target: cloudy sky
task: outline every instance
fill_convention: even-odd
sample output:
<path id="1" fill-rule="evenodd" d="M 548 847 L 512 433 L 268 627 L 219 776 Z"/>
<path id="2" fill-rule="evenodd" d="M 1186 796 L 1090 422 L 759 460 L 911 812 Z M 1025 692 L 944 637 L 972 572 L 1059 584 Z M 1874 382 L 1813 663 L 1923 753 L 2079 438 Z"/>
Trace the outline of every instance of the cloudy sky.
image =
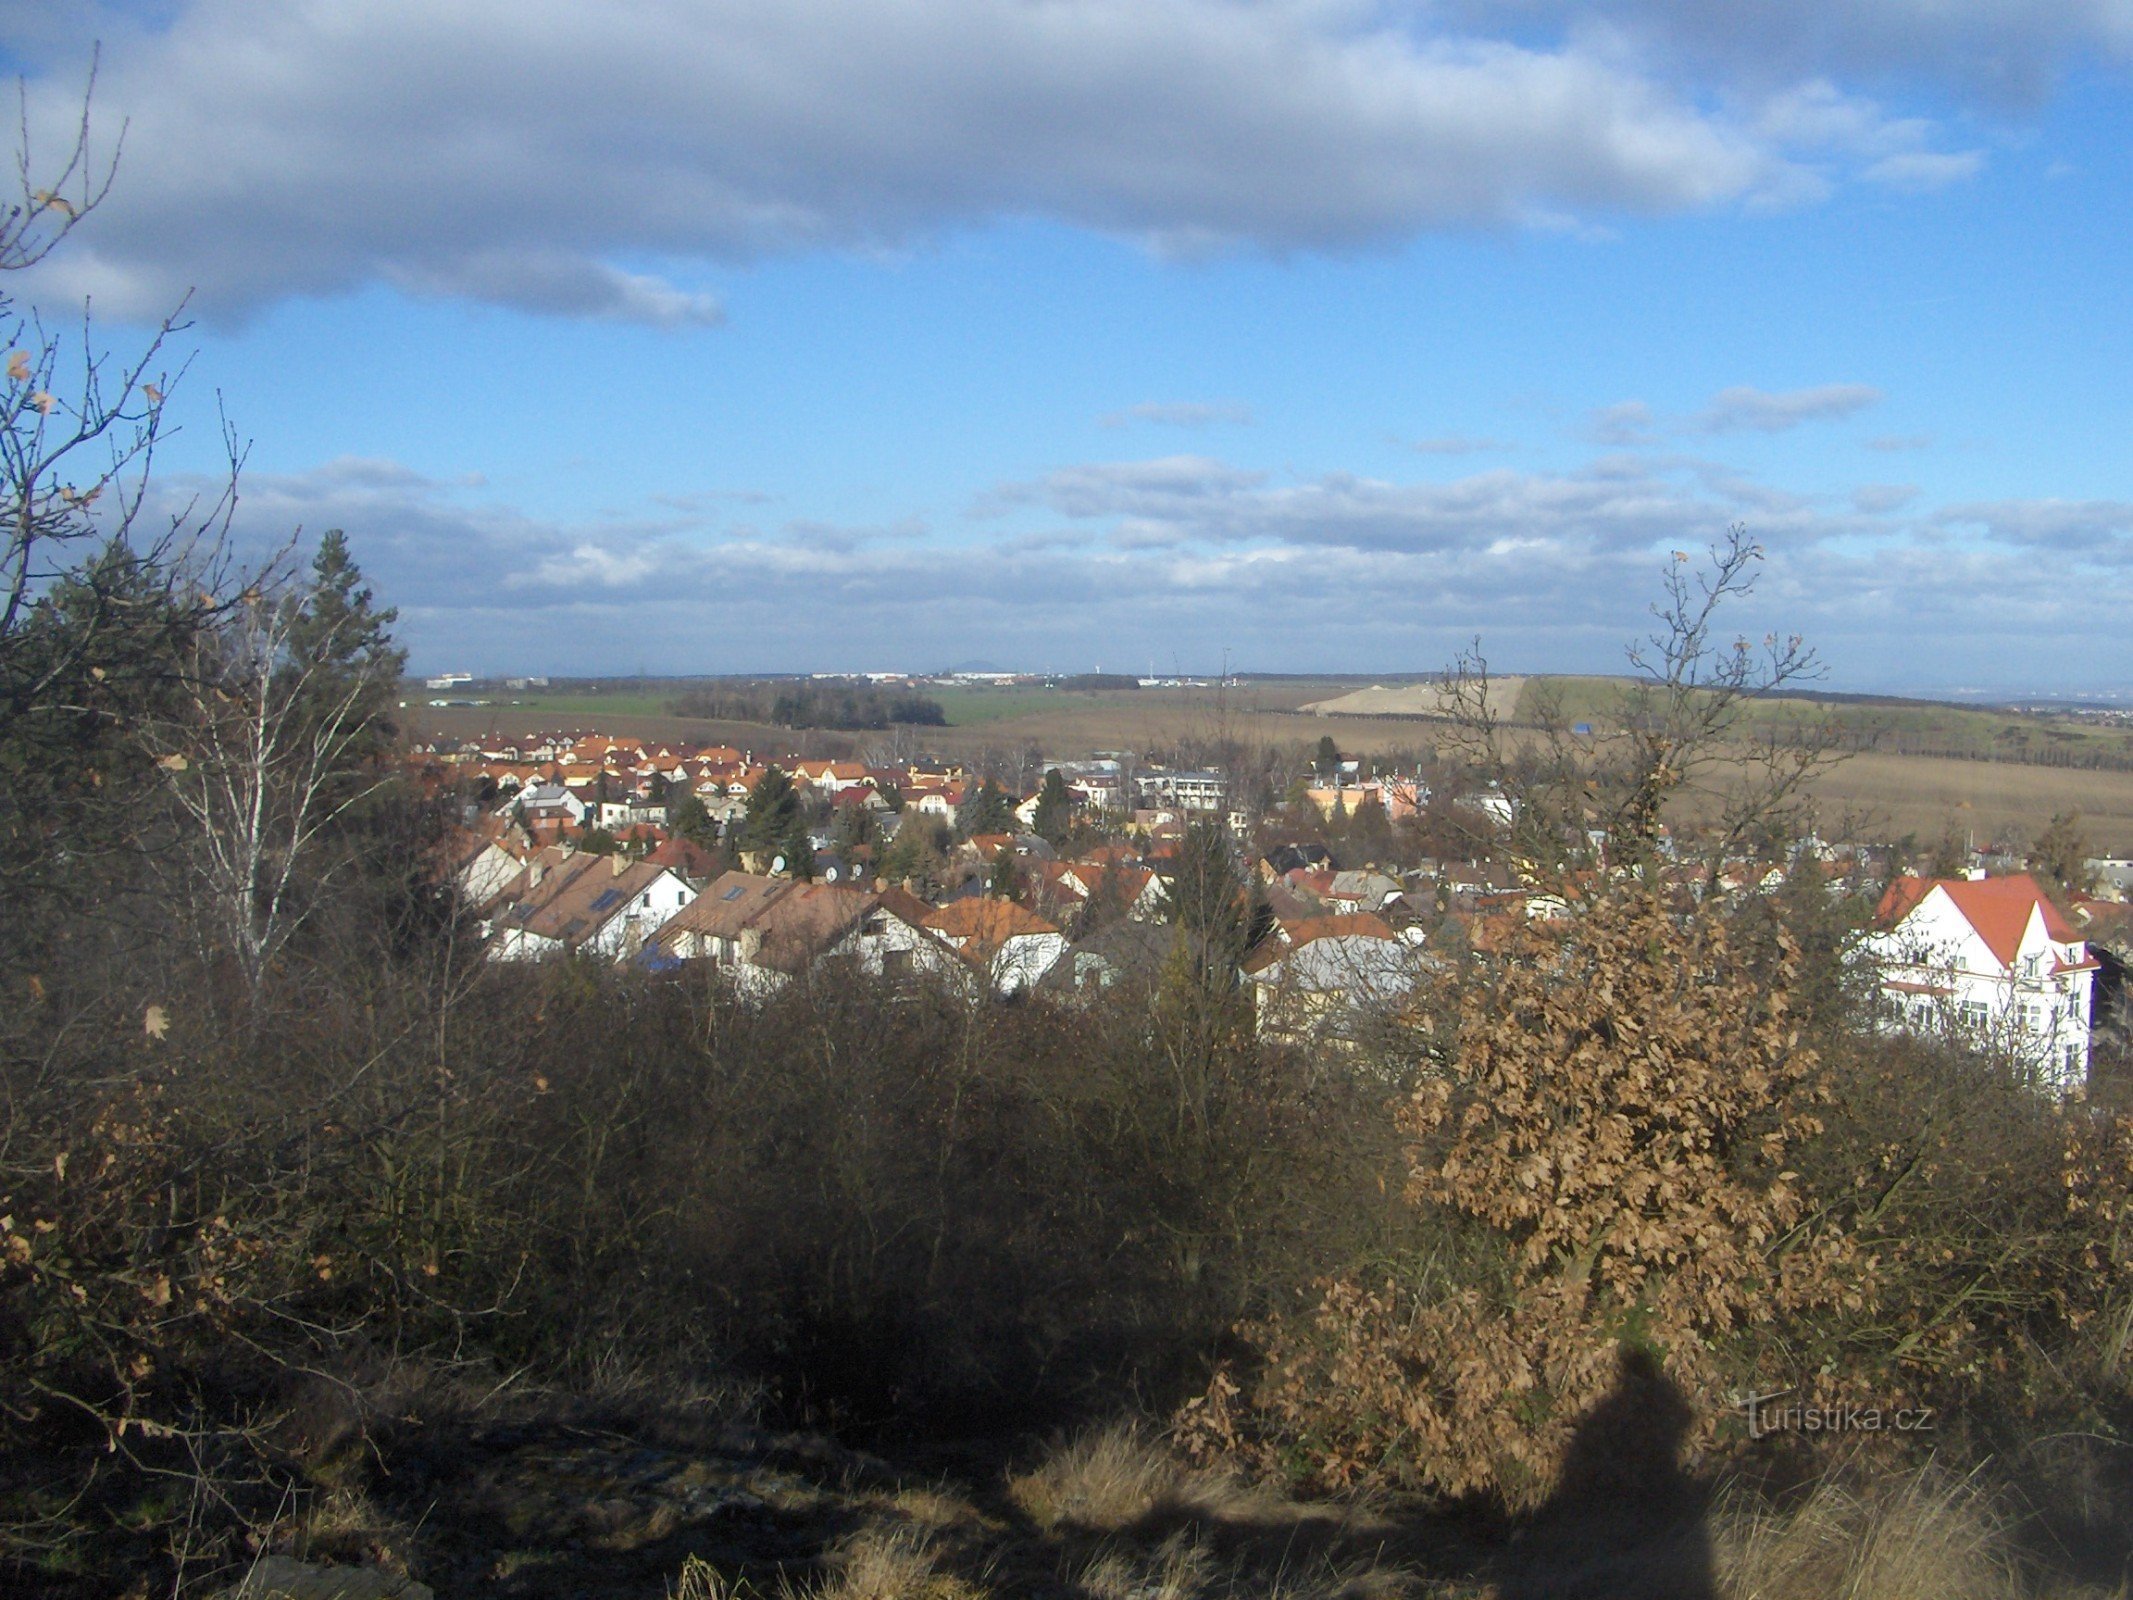
<path id="1" fill-rule="evenodd" d="M 423 668 L 571 673 L 920 668 L 975 659 L 1065 669 L 1431 671 L 1473 635 L 1507 669 L 1613 670 L 1669 556 L 1744 522 L 1769 557 L 1739 627 L 1806 632 L 1843 689 L 2097 692 L 2133 687 L 2133 206 L 2133 0 L 615 0 L 0 1 L 0 42 L 24 86 L 34 152 L 76 119 L 93 49 L 98 147 L 125 140 L 110 198 L 44 266 L 4 287 L 57 323 L 92 301 L 100 337 L 121 350 L 182 300 L 193 322 L 156 489 L 183 497 L 214 470 L 221 412 L 249 445 L 239 525 L 251 542 L 345 526 Z"/>

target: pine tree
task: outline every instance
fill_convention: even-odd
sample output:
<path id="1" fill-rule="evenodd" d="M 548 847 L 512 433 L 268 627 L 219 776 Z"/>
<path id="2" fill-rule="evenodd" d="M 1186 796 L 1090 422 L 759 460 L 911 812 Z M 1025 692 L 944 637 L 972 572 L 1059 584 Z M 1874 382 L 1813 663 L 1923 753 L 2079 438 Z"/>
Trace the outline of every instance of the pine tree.
<path id="1" fill-rule="evenodd" d="M 741 849 L 758 852 L 773 850 L 788 838 L 802 817 L 800 799 L 790 776 L 773 764 L 766 769 L 750 793 L 739 832 L 738 844 Z"/>
<path id="2" fill-rule="evenodd" d="M 1064 838 L 1072 823 L 1073 803 L 1062 775 L 1056 767 L 1047 771 L 1034 812 L 1033 831 L 1048 842 L 1056 845 Z"/>
<path id="3" fill-rule="evenodd" d="M 960 811 L 958 821 L 963 835 L 967 838 L 987 834 L 1011 832 L 1015 820 L 1012 799 L 992 779 L 986 779 L 966 800 Z"/>
<path id="4" fill-rule="evenodd" d="M 286 637 L 287 671 L 301 679 L 296 708 L 298 715 L 324 716 L 327 708 L 349 704 L 349 721 L 361 731 L 346 753 L 357 763 L 382 757 L 390 748 L 395 732 L 389 716 L 407 653 L 394 644 L 391 629 L 397 618 L 397 608 L 377 608 L 349 549 L 345 533 L 336 527 L 324 533 L 312 564 L 310 582 L 298 598 Z"/>

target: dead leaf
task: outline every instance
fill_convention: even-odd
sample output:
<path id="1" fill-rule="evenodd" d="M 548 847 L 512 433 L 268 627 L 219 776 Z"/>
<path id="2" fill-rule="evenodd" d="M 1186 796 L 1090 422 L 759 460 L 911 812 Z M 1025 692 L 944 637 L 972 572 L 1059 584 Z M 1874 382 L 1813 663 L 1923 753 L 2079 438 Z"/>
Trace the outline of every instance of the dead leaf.
<path id="1" fill-rule="evenodd" d="M 41 414 L 48 415 L 57 407 L 57 398 L 47 391 L 40 390 L 33 393 L 30 398 L 31 403 Z"/>
<path id="2" fill-rule="evenodd" d="M 144 383 L 142 387 L 145 398 L 152 405 L 159 405 L 163 399 L 163 392 L 154 383 Z"/>
<path id="3" fill-rule="evenodd" d="M 11 353 L 6 367 L 7 377 L 18 382 L 27 382 L 33 373 L 28 352 L 17 350 Z"/>
<path id="4" fill-rule="evenodd" d="M 144 1031 L 150 1039 L 160 1040 L 167 1036 L 170 1024 L 166 1009 L 159 1004 L 151 1004 L 146 1009 L 144 1015 Z"/>
<path id="5" fill-rule="evenodd" d="M 158 766 L 163 770 L 169 772 L 183 772 L 189 769 L 190 762 L 183 754 L 173 753 L 158 758 Z"/>
<path id="6" fill-rule="evenodd" d="M 33 1001 L 42 1002 L 45 997 L 45 989 L 40 977 L 31 974 L 26 981 Z"/>

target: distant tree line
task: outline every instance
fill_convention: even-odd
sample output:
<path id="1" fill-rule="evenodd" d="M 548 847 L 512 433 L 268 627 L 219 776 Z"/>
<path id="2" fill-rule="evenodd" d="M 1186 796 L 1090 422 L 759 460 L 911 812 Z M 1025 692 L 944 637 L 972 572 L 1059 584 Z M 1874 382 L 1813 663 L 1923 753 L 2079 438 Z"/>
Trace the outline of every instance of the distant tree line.
<path id="1" fill-rule="evenodd" d="M 703 685 L 675 698 L 668 706 L 673 715 L 715 720 L 764 722 L 786 727 L 843 730 L 883 730 L 894 724 L 945 726 L 947 716 L 938 701 L 911 691 L 883 689 L 867 683 L 803 680 L 736 680 Z"/>

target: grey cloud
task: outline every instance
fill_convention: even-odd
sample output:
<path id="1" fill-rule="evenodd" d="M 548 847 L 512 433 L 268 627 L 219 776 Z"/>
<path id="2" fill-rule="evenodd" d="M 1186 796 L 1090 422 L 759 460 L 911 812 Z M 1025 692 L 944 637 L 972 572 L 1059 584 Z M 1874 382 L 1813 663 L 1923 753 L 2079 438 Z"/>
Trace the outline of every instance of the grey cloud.
<path id="1" fill-rule="evenodd" d="M 1979 502 L 1945 507 L 1938 519 L 1944 526 L 1975 526 L 2003 544 L 2025 548 L 2046 547 L 2065 554 L 2083 553 L 2116 565 L 2133 564 L 2133 502 L 2110 500 L 2076 500 L 2044 499 Z"/>
<path id="2" fill-rule="evenodd" d="M 1443 32 L 1409 15 L 1326 0 L 1085 0 L 1073 6 L 938 0 L 680 0 L 617 10 L 546 0 L 435 0 L 351 8 L 337 0 L 188 0 L 155 26 L 116 27 L 107 39 L 99 114 L 131 123 L 121 194 L 41 275 L 45 297 L 94 295 L 111 314 L 152 317 L 193 286 L 203 314 L 234 318 L 284 296 L 330 294 L 378 280 L 543 312 L 694 326 L 718 319 L 715 296 L 616 266 L 617 261 L 734 262 L 810 248 L 895 246 L 1003 215 L 1040 215 L 1170 249 L 1366 249 L 1431 229 L 1690 210 L 1796 191 L 1803 175 L 1785 140 L 1701 85 L 1672 86 L 1618 50 Z M 29 88 L 33 122 L 58 127 L 74 112 L 79 65 L 55 61 Z"/>
<path id="3" fill-rule="evenodd" d="M 1432 670 L 1477 631 L 1520 667 L 1609 670 L 1640 623 L 1668 549 L 1698 549 L 1743 515 L 1772 552 L 1766 582 L 1736 626 L 1804 630 L 1830 648 L 1841 683 L 1953 681 L 1972 666 L 1973 640 L 2052 631 L 2085 673 L 2133 672 L 2124 632 L 2109 621 L 2133 603 L 2133 573 L 2122 560 L 2133 504 L 2004 500 L 1947 509 L 1936 523 L 1834 510 L 1693 460 L 1616 457 L 1571 474 L 1486 472 L 1446 485 L 1411 485 L 1340 473 L 1285 483 L 1202 456 L 1072 467 L 996 492 L 1001 506 L 1046 517 L 1048 526 L 971 543 L 908 522 L 856 528 L 805 522 L 706 531 L 702 517 L 665 511 L 571 522 L 539 518 L 467 488 L 459 475 L 431 477 L 392 462 L 340 460 L 303 473 L 247 475 L 238 531 L 244 550 L 268 548 L 295 527 L 343 526 L 383 602 L 398 606 L 417 668 L 572 672 L 805 670 L 924 665 L 912 654 L 942 635 L 1016 663 L 1159 657 L 1299 670 Z M 1297 626 L 1299 615 L 1338 615 L 1339 630 Z M 1930 546 L 1922 535 L 1943 524 L 1965 536 Z M 157 492 L 181 500 L 193 486 L 173 476 Z M 2042 543 L 2063 556 L 2050 564 L 2021 558 Z"/>
<path id="4" fill-rule="evenodd" d="M 1209 402 L 1142 402 L 1120 411 L 1109 412 L 1098 418 L 1099 424 L 1107 428 L 1120 428 L 1134 422 L 1146 422 L 1168 426 L 1197 427 L 1220 423 L 1249 424 L 1255 420 L 1253 409 L 1246 403 L 1235 401 Z"/>
<path id="5" fill-rule="evenodd" d="M 1998 106 L 2035 104 L 2065 68 L 2091 57 L 2122 61 L 2133 55 L 2133 8 L 2123 0 L 1786 0 L 1453 0 L 1456 14 L 1471 19 L 1550 17 L 1621 40 L 1622 46 L 1674 63 L 1684 71 L 1723 71 L 1752 81 L 1827 74 L 1929 82 Z"/>
<path id="6" fill-rule="evenodd" d="M 1909 484 L 1873 484 L 1861 486 L 1853 491 L 1852 500 L 1857 510 L 1870 515 L 1880 515 L 1897 510 L 1913 501 L 1918 495 L 1918 486 Z"/>
<path id="7" fill-rule="evenodd" d="M 1456 456 L 1489 452 L 1510 448 L 1507 442 L 1491 438 L 1451 435 L 1412 441 L 1410 448 L 1421 455 Z"/>
<path id="8" fill-rule="evenodd" d="M 1878 403 L 1884 396 L 1881 390 L 1864 384 L 1832 384 L 1784 392 L 1767 392 L 1746 385 L 1729 388 L 1715 396 L 1697 420 L 1698 429 L 1709 434 L 1742 431 L 1780 432 L 1807 422 L 1843 418 Z"/>
<path id="9" fill-rule="evenodd" d="M 1204 457 L 1176 457 L 1156 462 L 1103 464 L 1063 469 L 1033 483 L 1003 485 L 992 497 L 999 504 L 1033 504 L 1077 520 L 1116 519 L 1119 538 L 1135 548 L 1189 542 L 1220 547 L 1263 546 L 1375 553 L 1495 553 L 1562 549 L 1641 550 L 1705 542 L 1729 522 L 1752 513 L 1760 526 L 1793 531 L 1818 526 L 1805 500 L 1693 460 L 1655 466 L 1632 458 L 1606 458 L 1584 471 L 1562 475 L 1491 471 L 1443 484 L 1404 484 L 1340 473 L 1282 485 Z"/>
<path id="10" fill-rule="evenodd" d="M 672 327 L 717 326 L 726 321 L 723 306 L 716 295 L 681 290 L 654 276 L 625 273 L 596 261 L 553 251 L 484 251 L 437 263 L 386 264 L 381 271 L 390 282 L 423 296 L 462 297 L 537 314 Z"/>
<path id="11" fill-rule="evenodd" d="M 1642 401 L 1626 400 L 1593 411 L 1587 426 L 1586 435 L 1593 443 L 1609 446 L 1633 446 L 1650 442 L 1655 435 L 1655 419 L 1651 407 Z"/>

